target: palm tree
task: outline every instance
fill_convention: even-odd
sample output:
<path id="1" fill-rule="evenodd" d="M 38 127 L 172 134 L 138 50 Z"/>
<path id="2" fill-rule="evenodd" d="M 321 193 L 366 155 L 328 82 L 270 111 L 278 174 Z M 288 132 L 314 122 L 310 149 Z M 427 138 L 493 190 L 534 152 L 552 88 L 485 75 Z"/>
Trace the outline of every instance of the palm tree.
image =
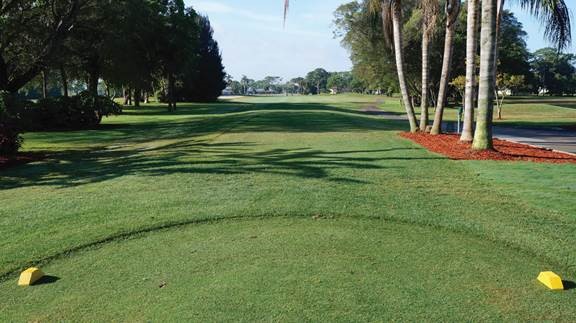
<path id="1" fill-rule="evenodd" d="M 480 67 L 479 83 L 478 114 L 477 125 L 472 148 L 476 150 L 485 150 L 493 148 L 492 133 L 492 126 L 494 99 L 495 77 L 495 68 L 497 32 L 497 4 L 498 0 L 482 0 L 481 18 Z"/>
<path id="2" fill-rule="evenodd" d="M 480 77 L 478 104 L 478 118 L 472 148 L 476 150 L 493 149 L 492 135 L 493 103 L 497 68 L 497 28 L 499 24 L 498 19 L 503 8 L 505 0 L 484 0 L 482 4 L 482 25 L 481 48 Z M 527 10 L 545 25 L 545 36 L 561 50 L 567 47 L 571 42 L 571 34 L 570 11 L 564 0 L 517 0 L 522 7 Z M 486 52 L 491 45 L 491 53 Z M 485 84 L 488 80 L 492 84 Z M 486 64 L 493 64 L 487 67 Z"/>
<path id="3" fill-rule="evenodd" d="M 402 101 L 406 111 L 410 125 L 410 132 L 418 132 L 418 124 L 410 97 L 405 73 L 404 62 L 403 40 L 402 29 L 402 0 L 367 0 L 367 3 L 373 12 L 379 12 L 382 17 L 384 31 L 384 36 L 390 45 L 394 48 L 399 85 L 402 96 Z M 284 22 L 289 8 L 289 0 L 284 0 Z"/>
<path id="4" fill-rule="evenodd" d="M 425 132 L 429 122 L 428 98 L 429 82 L 429 73 L 430 69 L 429 64 L 429 49 L 431 40 L 435 27 L 438 14 L 438 7 L 439 5 L 438 0 L 421 0 L 422 18 L 422 71 L 421 104 L 420 127 L 421 131 Z"/>
<path id="5" fill-rule="evenodd" d="M 476 81 L 476 54 L 478 43 L 478 28 L 477 30 L 479 11 L 479 0 L 468 0 L 467 19 L 467 34 L 466 57 L 466 80 L 464 100 L 464 116 L 462 133 L 460 139 L 462 142 L 472 142 L 474 134 L 474 109 Z"/>
<path id="6" fill-rule="evenodd" d="M 460 11 L 460 0 L 447 0 L 445 6 L 446 20 L 445 44 L 444 49 L 443 64 L 438 96 L 436 111 L 434 121 L 431 132 L 433 134 L 440 134 L 442 130 L 443 113 L 447 95 L 451 69 L 454 44 L 454 37 Z"/>
<path id="7" fill-rule="evenodd" d="M 399 84 L 402 96 L 403 103 L 408 117 L 411 132 L 418 132 L 418 124 L 410 97 L 405 72 L 402 27 L 402 5 L 401 0 L 383 0 L 380 2 L 382 19 L 385 32 L 389 35 L 386 31 L 392 30 L 393 47 L 394 49 Z M 389 40 L 389 36 L 385 37 Z"/>

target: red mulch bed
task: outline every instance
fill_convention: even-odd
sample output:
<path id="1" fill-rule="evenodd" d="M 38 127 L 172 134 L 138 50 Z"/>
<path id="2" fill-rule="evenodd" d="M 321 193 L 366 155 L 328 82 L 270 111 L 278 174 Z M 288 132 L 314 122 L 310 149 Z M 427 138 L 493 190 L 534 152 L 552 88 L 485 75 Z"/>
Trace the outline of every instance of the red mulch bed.
<path id="1" fill-rule="evenodd" d="M 17 155 L 9 157 L 4 157 L 0 156 L 0 171 L 10 167 L 26 164 L 32 162 L 38 161 L 43 159 L 47 156 L 39 153 L 18 153 Z"/>
<path id="2" fill-rule="evenodd" d="M 529 161 L 547 163 L 576 163 L 576 155 L 553 151 L 549 149 L 532 146 L 499 139 L 494 139 L 494 146 L 495 150 L 489 151 L 473 151 L 470 144 L 459 142 L 459 135 L 453 134 L 432 135 L 425 133 L 408 133 L 404 132 L 399 135 L 411 140 L 433 152 L 441 154 L 455 160 L 492 160 L 515 161 Z"/>

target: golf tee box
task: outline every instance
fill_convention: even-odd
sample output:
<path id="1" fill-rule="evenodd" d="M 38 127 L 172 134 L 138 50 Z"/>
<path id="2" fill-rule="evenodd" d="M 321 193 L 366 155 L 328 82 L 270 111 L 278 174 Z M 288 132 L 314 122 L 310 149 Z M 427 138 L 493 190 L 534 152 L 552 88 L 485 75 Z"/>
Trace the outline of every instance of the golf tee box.
<path id="1" fill-rule="evenodd" d="M 33 284 L 44 276 L 44 273 L 38 268 L 33 267 L 27 269 L 21 273 L 19 278 L 18 285 L 21 286 L 29 286 Z"/>
<path id="2" fill-rule="evenodd" d="M 550 271 L 545 271 L 547 272 L 541 272 L 538 277 L 538 281 L 539 281 L 550 289 L 553 290 L 563 290 L 564 288 L 561 278 L 561 277 L 556 274 L 555 273 Z"/>

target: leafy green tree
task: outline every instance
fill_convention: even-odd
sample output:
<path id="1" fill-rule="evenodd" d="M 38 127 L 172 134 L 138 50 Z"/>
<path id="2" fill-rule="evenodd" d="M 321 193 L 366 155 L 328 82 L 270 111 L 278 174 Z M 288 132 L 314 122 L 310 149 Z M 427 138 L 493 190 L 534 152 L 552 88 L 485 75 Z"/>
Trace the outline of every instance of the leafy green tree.
<path id="1" fill-rule="evenodd" d="M 161 84 L 164 84 L 166 100 L 170 111 L 176 110 L 177 95 L 176 90 L 177 82 L 183 71 L 189 71 L 191 67 L 196 63 L 198 43 L 198 29 L 196 16 L 196 12 L 192 8 L 186 9 L 183 0 L 165 0 L 165 5 L 161 14 L 163 17 L 163 23 L 159 40 L 159 53 L 160 73 L 163 77 Z"/>
<path id="2" fill-rule="evenodd" d="M 115 3 L 115 16 L 109 23 L 109 27 L 112 31 L 106 39 L 106 44 L 103 49 L 103 56 L 107 64 L 103 66 L 103 78 L 109 83 L 119 87 L 123 87 L 134 94 L 134 103 L 137 107 L 144 96 L 144 102 L 148 95 L 143 93 L 152 92 L 152 86 L 156 72 L 160 68 L 159 64 L 158 37 L 163 26 L 160 14 L 163 7 L 155 3 L 137 0 L 123 0 Z"/>
<path id="3" fill-rule="evenodd" d="M 239 81 L 233 80 L 231 80 L 228 84 L 231 90 L 234 95 L 242 95 L 244 94 L 242 85 Z"/>
<path id="4" fill-rule="evenodd" d="M 535 51 L 531 64 L 536 77 L 536 84 L 540 92 L 555 95 L 572 94 L 576 93 L 575 85 L 576 79 L 576 55 L 565 53 L 558 53 L 554 48 L 545 48 Z"/>
<path id="5" fill-rule="evenodd" d="M 497 107 L 497 112 L 498 120 L 502 120 L 502 109 L 505 99 L 508 95 L 512 95 L 516 91 L 525 86 L 525 75 L 512 75 L 505 73 L 498 73 L 496 80 L 496 94 L 495 92 Z"/>
<path id="6" fill-rule="evenodd" d="M 290 80 L 290 84 L 291 82 L 295 88 L 295 92 L 299 94 L 304 94 L 306 90 L 307 86 L 306 79 L 302 77 L 298 77 Z"/>
<path id="7" fill-rule="evenodd" d="M 339 92 L 344 92 L 352 90 L 352 84 L 353 76 L 351 72 L 336 72 L 331 74 L 327 81 L 327 89 L 335 89 Z"/>
<path id="8" fill-rule="evenodd" d="M 11 1 L 0 1 L 0 90 L 15 93 L 44 70 L 57 53 L 59 48 L 68 36 L 76 20 L 77 15 L 82 6 L 82 0 L 47 0 L 39 1 L 13 0 Z"/>
<path id="9" fill-rule="evenodd" d="M 451 86 L 457 90 L 461 98 L 463 99 L 465 98 L 466 84 L 466 76 L 462 76 L 462 75 L 453 79 L 450 83 Z"/>
<path id="10" fill-rule="evenodd" d="M 225 78 L 226 74 L 224 68 L 218 44 L 213 37 L 213 31 L 208 17 L 202 16 L 197 16 L 197 22 L 199 26 L 199 38 L 197 44 L 197 57 L 192 64 L 189 65 L 190 69 L 182 73 L 181 80 L 181 87 L 178 91 L 178 97 L 186 101 L 203 102 L 215 101 L 221 95 L 222 91 L 226 86 Z"/>
<path id="11" fill-rule="evenodd" d="M 306 79 L 311 91 L 316 94 L 320 94 L 326 91 L 327 82 L 330 75 L 327 71 L 321 68 L 317 68 L 307 74 Z"/>

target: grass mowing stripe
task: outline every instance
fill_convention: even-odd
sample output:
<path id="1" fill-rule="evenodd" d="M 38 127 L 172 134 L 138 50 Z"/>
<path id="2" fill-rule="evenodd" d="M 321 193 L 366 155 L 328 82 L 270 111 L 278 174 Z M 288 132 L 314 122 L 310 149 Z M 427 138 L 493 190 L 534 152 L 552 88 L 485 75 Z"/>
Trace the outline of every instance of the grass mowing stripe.
<path id="1" fill-rule="evenodd" d="M 177 115 L 168 115 L 161 108 L 149 106 L 112 120 L 111 128 L 98 131 L 39 134 L 28 134 L 27 149 L 40 149 L 53 140 L 56 150 L 116 145 L 124 147 L 111 152 L 97 150 L 91 155 L 61 153 L 58 163 L 28 165 L 3 172 L 0 195 L 4 205 L 0 211 L 0 230 L 5 240 L 0 243 L 0 269 L 15 268 L 36 259 L 41 259 L 74 247 L 128 232 L 174 223 L 222 217 L 294 215 L 299 216 L 373 217 L 440 227 L 481 236 L 529 251 L 570 267 L 574 264 L 574 206 L 566 199 L 558 199 L 556 205 L 549 205 L 544 197 L 571 183 L 567 175 L 575 169 L 528 164 L 475 164 L 454 162 L 431 154 L 396 137 L 395 132 L 404 127 L 404 123 L 386 121 L 358 113 L 357 108 L 374 101 L 374 97 L 254 98 L 247 102 L 224 105 L 183 105 Z M 552 175 L 556 181 L 518 181 L 517 190 L 503 180 L 530 176 L 535 173 Z M 237 122 L 236 126 L 214 139 L 225 128 Z M 243 112 L 232 112 L 235 104 L 242 105 Z M 254 117 L 246 122 L 239 122 L 239 117 Z M 502 181 L 494 183 L 491 179 L 499 177 Z"/>

